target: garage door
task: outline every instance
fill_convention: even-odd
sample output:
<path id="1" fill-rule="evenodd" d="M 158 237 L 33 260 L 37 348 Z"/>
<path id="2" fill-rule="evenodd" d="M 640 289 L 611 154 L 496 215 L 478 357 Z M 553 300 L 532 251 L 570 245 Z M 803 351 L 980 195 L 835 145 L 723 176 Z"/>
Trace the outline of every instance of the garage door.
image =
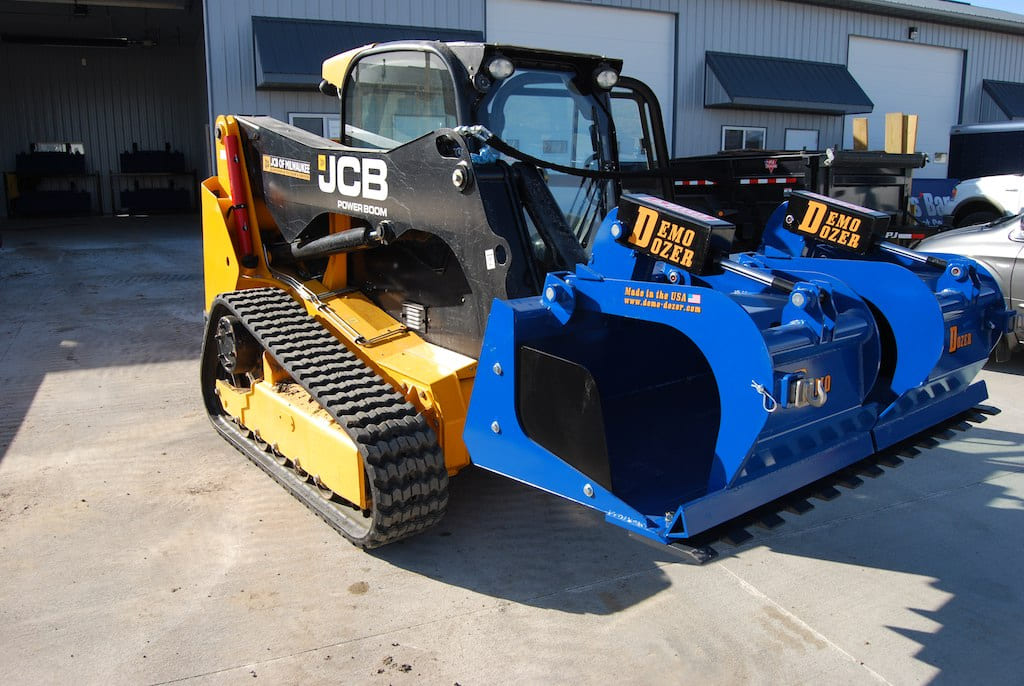
<path id="1" fill-rule="evenodd" d="M 486 41 L 575 52 L 594 53 L 624 60 L 623 74 L 643 80 L 658 96 L 667 125 L 671 130 L 675 75 L 675 15 L 667 13 L 587 6 L 538 0 L 487 0 Z M 666 134 L 671 144 L 672 134 L 670 129 Z"/>
<path id="2" fill-rule="evenodd" d="M 886 112 L 916 113 L 920 116 L 916 151 L 927 153 L 932 161 L 923 169 L 915 172 L 915 176 L 921 178 L 946 178 L 950 127 L 958 123 L 963 59 L 962 50 L 851 36 L 849 46 L 848 69 L 874 103 L 874 110 L 869 116 L 869 144 L 872 149 L 884 148 Z M 852 130 L 851 117 L 847 117 L 844 138 L 845 147 L 852 147 Z"/>

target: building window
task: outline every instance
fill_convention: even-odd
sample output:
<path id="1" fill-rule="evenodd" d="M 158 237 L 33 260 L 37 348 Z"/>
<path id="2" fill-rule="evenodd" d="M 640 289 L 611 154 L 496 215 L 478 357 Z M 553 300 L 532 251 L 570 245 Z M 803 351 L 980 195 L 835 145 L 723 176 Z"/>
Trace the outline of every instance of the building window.
<path id="1" fill-rule="evenodd" d="M 815 129 L 793 129 L 787 128 L 785 131 L 785 150 L 789 151 L 802 150 L 819 150 L 819 131 Z"/>
<path id="2" fill-rule="evenodd" d="M 288 118 L 290 124 L 322 137 L 340 139 L 340 115 L 324 113 L 289 113 Z"/>
<path id="3" fill-rule="evenodd" d="M 722 126 L 722 143 L 721 147 L 722 151 L 733 150 L 765 150 L 766 128 L 760 127 Z"/>

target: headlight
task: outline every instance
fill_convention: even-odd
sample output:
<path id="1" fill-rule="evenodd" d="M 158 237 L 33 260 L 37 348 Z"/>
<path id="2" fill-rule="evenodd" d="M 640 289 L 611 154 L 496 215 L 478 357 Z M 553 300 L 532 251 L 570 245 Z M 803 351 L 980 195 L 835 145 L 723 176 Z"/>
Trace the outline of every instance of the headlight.
<path id="1" fill-rule="evenodd" d="M 497 80 L 506 78 L 512 75 L 515 69 L 511 60 L 503 56 L 498 55 L 491 59 L 487 65 L 487 70 L 491 77 Z"/>
<path id="2" fill-rule="evenodd" d="M 597 86 L 605 90 L 609 90 L 616 85 L 619 75 L 616 71 L 607 65 L 601 65 L 594 71 L 594 80 Z"/>

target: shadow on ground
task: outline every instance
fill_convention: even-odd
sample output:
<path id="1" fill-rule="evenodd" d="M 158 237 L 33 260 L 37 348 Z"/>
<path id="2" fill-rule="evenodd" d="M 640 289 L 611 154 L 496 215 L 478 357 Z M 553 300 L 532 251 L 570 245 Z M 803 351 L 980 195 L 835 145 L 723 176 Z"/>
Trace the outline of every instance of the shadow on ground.
<path id="1" fill-rule="evenodd" d="M 959 442 L 925 452 L 917 458 L 919 470 L 937 470 L 927 478 L 930 486 L 903 500 L 892 498 L 893 488 L 913 485 L 905 467 L 881 478 L 897 480 L 890 489 L 870 481 L 855 492 L 860 502 L 842 520 L 791 533 L 781 531 L 765 543 L 774 552 L 931 578 L 931 587 L 950 596 L 938 609 L 907 607 L 937 626 L 932 632 L 897 626 L 887 627 L 921 645 L 916 658 L 941 670 L 934 683 L 1008 683 L 1020 680 L 1021 650 L 1024 640 L 1024 590 L 1018 581 L 1023 564 L 1024 492 L 1005 486 L 1011 478 L 1018 485 L 1024 468 L 1020 434 L 978 427 L 960 436 Z M 821 587 L 822 597 L 843 593 L 845 589 Z M 943 479 L 937 472 L 955 470 L 956 479 Z M 879 596 L 887 600 L 885 590 L 878 589 Z M 868 596 L 864 602 L 878 602 Z"/>
<path id="2" fill-rule="evenodd" d="M 629 607 L 667 588 L 671 584 L 659 566 L 677 560 L 673 553 L 630 539 L 623 530 L 605 523 L 602 515 L 562 499 L 479 468 L 469 468 L 451 480 L 451 502 L 446 517 L 437 528 L 418 537 L 372 552 L 378 557 L 404 569 L 483 594 L 543 608 L 576 613 L 608 614 Z M 589 588 L 600 582 L 601 589 Z"/>
<path id="3" fill-rule="evenodd" d="M 0 255 L 0 385 L 4 392 L 3 411 L 0 415 L 0 462 L 5 456 L 47 374 L 182 360 L 197 359 L 202 335 L 202 265 L 197 216 L 147 218 L 89 218 L 40 223 L 21 221 L 4 223 L 2 230 L 4 242 Z"/>

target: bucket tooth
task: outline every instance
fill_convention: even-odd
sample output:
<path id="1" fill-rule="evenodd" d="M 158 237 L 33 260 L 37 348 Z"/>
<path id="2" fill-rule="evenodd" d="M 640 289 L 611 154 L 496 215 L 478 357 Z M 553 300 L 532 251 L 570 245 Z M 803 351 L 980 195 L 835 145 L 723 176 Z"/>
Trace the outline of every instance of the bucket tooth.
<path id="1" fill-rule="evenodd" d="M 970 423 L 965 420 L 956 423 L 950 427 L 949 426 L 950 430 L 957 432 L 962 432 L 966 431 L 970 429 Z"/>
<path id="2" fill-rule="evenodd" d="M 879 455 L 875 458 L 877 462 L 885 467 L 891 468 L 895 468 L 903 464 L 904 462 L 901 458 L 894 454 L 888 453 L 884 453 Z"/>
<path id="3" fill-rule="evenodd" d="M 897 449 L 896 453 L 899 457 L 915 459 L 919 455 L 921 451 L 917 448 L 911 445 L 907 445 Z"/>
<path id="4" fill-rule="evenodd" d="M 847 472 L 842 472 L 836 475 L 835 483 L 838 485 L 851 490 L 859 487 L 863 484 L 863 480 L 851 473 Z"/>
<path id="5" fill-rule="evenodd" d="M 753 523 L 760 528 L 767 530 L 772 530 L 784 524 L 785 520 L 776 513 L 772 512 L 767 512 L 756 516 Z"/>
<path id="6" fill-rule="evenodd" d="M 855 470 L 858 476 L 865 476 L 869 478 L 876 478 L 885 474 L 884 470 L 876 465 L 869 462 L 864 463 L 856 466 Z"/>
<path id="7" fill-rule="evenodd" d="M 793 514 L 802 515 L 814 509 L 814 505 L 806 499 L 794 499 L 787 502 L 785 507 L 785 511 Z"/>
<path id="8" fill-rule="evenodd" d="M 944 428 L 937 431 L 932 436 L 937 439 L 948 440 L 956 437 L 956 432 L 949 428 Z"/>
<path id="9" fill-rule="evenodd" d="M 830 501 L 836 499 L 841 495 L 841 491 L 830 485 L 826 485 L 815 490 L 811 493 L 812 497 L 825 501 Z"/>
<path id="10" fill-rule="evenodd" d="M 985 415 L 993 416 L 998 414 L 1002 411 L 998 408 L 993 406 L 987 405 L 977 405 L 974 409 L 981 413 Z"/>
<path id="11" fill-rule="evenodd" d="M 738 546 L 752 539 L 753 535 L 746 531 L 745 528 L 737 527 L 732 529 L 731 529 L 722 536 L 721 540 L 726 543 L 733 546 Z"/>
<path id="12" fill-rule="evenodd" d="M 970 411 L 966 416 L 966 421 L 973 424 L 978 424 L 983 423 L 988 420 L 988 416 L 980 412 L 974 411 Z"/>
<path id="13" fill-rule="evenodd" d="M 914 446 L 919 448 L 930 449 L 940 446 L 940 442 L 931 436 L 923 436 L 914 440 Z"/>
<path id="14" fill-rule="evenodd" d="M 718 557 L 717 551 L 713 548 L 709 546 L 693 546 L 680 542 L 669 543 L 667 547 L 679 556 L 681 562 L 688 564 L 699 565 L 705 564 Z"/>

